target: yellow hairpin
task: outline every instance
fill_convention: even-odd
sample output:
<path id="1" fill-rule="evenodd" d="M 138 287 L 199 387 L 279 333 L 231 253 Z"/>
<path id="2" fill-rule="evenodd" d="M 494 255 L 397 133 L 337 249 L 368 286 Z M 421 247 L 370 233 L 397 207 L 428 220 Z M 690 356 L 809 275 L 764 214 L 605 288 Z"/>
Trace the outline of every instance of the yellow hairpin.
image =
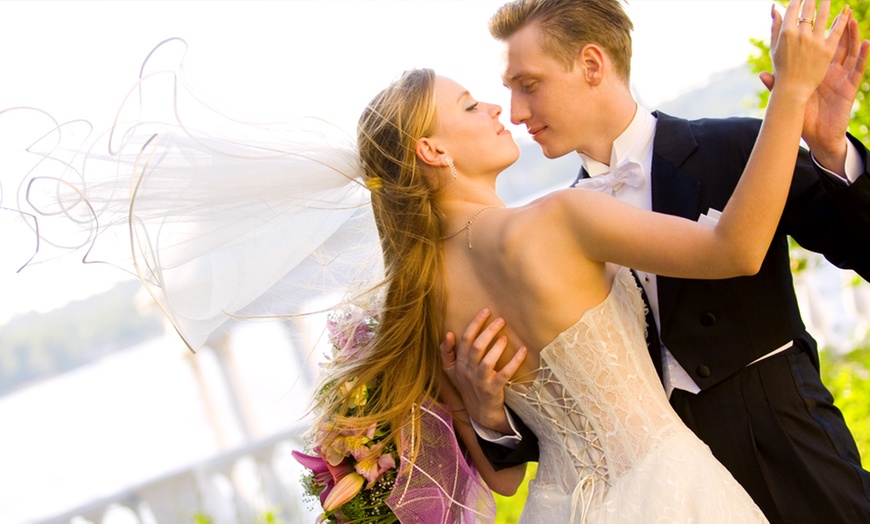
<path id="1" fill-rule="evenodd" d="M 366 180 L 365 183 L 368 189 L 373 190 L 381 189 L 384 187 L 383 180 L 379 177 L 373 177 Z"/>

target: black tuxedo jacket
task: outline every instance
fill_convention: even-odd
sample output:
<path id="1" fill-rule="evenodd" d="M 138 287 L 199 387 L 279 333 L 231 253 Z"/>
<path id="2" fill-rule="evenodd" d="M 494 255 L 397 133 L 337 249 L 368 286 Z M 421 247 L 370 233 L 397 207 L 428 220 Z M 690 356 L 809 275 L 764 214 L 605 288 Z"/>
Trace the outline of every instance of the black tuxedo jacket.
<path id="1" fill-rule="evenodd" d="M 788 235 L 807 249 L 824 254 L 829 261 L 840 267 L 853 269 L 866 280 L 870 277 L 870 185 L 866 147 L 856 144 L 864 159 L 865 173 L 852 185 L 839 184 L 816 167 L 805 150 L 799 154 L 788 199 L 778 229 L 759 273 L 753 276 L 719 280 L 695 280 L 658 277 L 658 298 L 662 341 L 703 391 L 733 375 L 750 363 L 792 340 L 800 340 L 810 347 L 814 362 L 818 365 L 815 343 L 803 325 L 795 296 L 790 267 Z M 694 220 L 711 208 L 722 211 L 730 197 L 747 162 L 760 126 L 760 120 L 742 118 L 687 121 L 658 112 L 651 173 L 652 210 Z"/>
<path id="2" fill-rule="evenodd" d="M 852 185 L 840 184 L 817 168 L 805 150 L 799 154 L 787 203 L 776 234 L 759 273 L 753 276 L 719 280 L 694 280 L 658 277 L 658 293 L 662 341 L 703 391 L 734 375 L 751 362 L 792 340 L 811 356 L 814 365 L 818 368 L 817 344 L 807 332 L 801 319 L 793 286 L 787 236 L 791 236 L 804 248 L 824 254 L 829 261 L 840 267 L 853 269 L 866 280 L 870 277 L 870 183 L 868 151 L 861 143 L 849 137 L 864 159 L 865 172 Z M 711 208 L 721 211 L 730 197 L 748 160 L 761 124 L 761 120 L 746 118 L 684 120 L 658 112 L 651 174 L 652 210 L 696 220 Z M 481 441 L 485 451 L 497 469 L 537 459 L 537 439 L 519 420 L 522 444 L 513 451 Z M 794 158 L 783 158 L 782 162 L 795 162 Z"/>

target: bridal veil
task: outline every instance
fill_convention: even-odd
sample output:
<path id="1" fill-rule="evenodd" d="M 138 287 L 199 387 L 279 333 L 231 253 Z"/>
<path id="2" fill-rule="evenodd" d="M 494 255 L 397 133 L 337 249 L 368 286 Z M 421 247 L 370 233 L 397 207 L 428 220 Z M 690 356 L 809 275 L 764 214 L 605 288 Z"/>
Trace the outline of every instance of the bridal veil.
<path id="1" fill-rule="evenodd" d="M 281 123 L 252 123 L 234 119 L 213 108 L 187 85 L 183 74 L 184 40 L 173 38 L 160 43 L 144 60 L 138 81 L 123 100 L 111 129 L 97 135 L 86 120 L 59 122 L 40 109 L 18 107 L 0 111 L 0 127 L 25 137 L 31 129 L 38 130 L 24 152 L 5 154 L 0 189 L 0 212 L 7 232 L 29 237 L 24 247 L 12 254 L 23 267 L 59 256 L 81 255 L 86 263 L 106 262 L 137 275 L 189 347 L 197 348 L 229 319 L 306 314 L 314 297 L 332 297 L 336 304 L 352 283 L 377 283 L 382 276 L 382 261 L 367 190 L 360 177 L 354 137 L 327 122 L 309 117 Z"/>

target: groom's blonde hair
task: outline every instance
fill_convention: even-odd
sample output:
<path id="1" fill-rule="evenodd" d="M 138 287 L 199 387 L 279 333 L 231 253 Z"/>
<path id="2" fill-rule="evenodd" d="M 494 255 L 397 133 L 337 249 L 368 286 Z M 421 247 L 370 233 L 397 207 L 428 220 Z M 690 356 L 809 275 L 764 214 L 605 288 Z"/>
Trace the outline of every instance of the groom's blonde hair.
<path id="1" fill-rule="evenodd" d="M 619 76 L 627 83 L 629 79 L 632 48 L 631 32 L 633 25 L 619 0 L 514 0 L 501 6 L 491 18 L 488 26 L 493 38 L 504 41 L 529 24 L 538 24 L 543 38 L 542 46 L 545 52 L 565 65 L 567 70 L 573 68 L 574 60 L 586 44 L 597 44 L 607 52 Z"/>

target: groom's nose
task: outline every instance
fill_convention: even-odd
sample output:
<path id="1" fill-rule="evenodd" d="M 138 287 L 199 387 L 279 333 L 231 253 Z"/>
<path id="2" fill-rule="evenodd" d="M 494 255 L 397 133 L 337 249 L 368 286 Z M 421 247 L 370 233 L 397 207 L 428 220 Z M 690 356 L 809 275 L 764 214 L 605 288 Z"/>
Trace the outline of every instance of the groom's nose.
<path id="1" fill-rule="evenodd" d="M 527 103 L 519 96 L 512 94 L 510 108 L 510 120 L 515 125 L 520 125 L 529 119 L 530 114 Z"/>

